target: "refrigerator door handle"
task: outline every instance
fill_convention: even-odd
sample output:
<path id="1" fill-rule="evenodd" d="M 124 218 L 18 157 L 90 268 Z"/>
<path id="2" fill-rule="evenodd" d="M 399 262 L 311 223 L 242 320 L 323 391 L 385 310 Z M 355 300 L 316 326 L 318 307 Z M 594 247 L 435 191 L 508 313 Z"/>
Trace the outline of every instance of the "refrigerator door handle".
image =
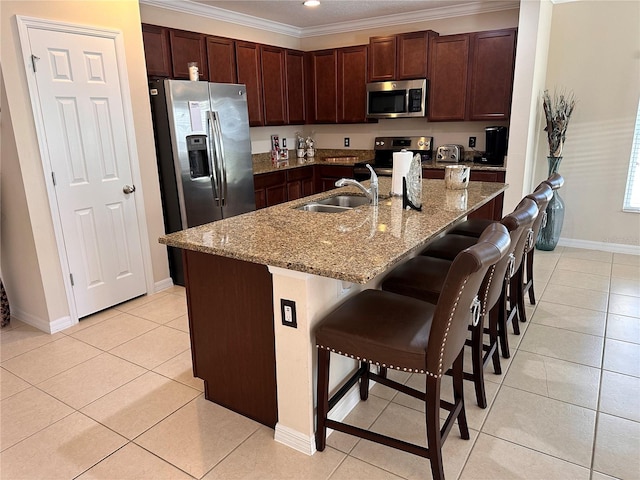
<path id="1" fill-rule="evenodd" d="M 220 183 L 217 158 L 218 154 L 216 140 L 215 128 L 214 126 L 215 122 L 213 112 L 209 111 L 208 114 L 208 134 L 210 158 L 209 160 L 211 173 L 211 182 L 216 206 L 221 206 Z"/>
<path id="2" fill-rule="evenodd" d="M 226 206 L 227 188 L 227 183 L 226 166 L 224 150 L 222 139 L 222 130 L 218 112 L 216 111 L 211 111 L 210 114 L 212 119 L 214 139 L 216 146 L 216 159 L 219 160 L 220 175 L 219 182 L 219 186 L 221 193 L 221 205 Z"/>

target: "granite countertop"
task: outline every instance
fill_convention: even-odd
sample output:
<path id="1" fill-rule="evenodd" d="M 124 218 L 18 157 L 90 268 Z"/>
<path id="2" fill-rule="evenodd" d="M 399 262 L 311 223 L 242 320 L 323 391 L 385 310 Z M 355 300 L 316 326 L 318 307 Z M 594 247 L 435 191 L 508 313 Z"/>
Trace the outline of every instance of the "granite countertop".
<path id="1" fill-rule="evenodd" d="M 345 187 L 314 195 L 164 236 L 159 239 L 160 243 L 175 247 L 303 272 L 356 283 L 364 284 L 414 252 L 421 250 L 428 242 L 464 216 L 498 195 L 507 188 L 507 184 L 488 182 L 470 182 L 467 190 L 445 190 L 443 180 L 424 180 L 423 181 L 423 208 L 421 212 L 403 210 L 401 197 L 381 198 L 377 208 L 365 205 L 340 213 L 307 212 L 295 209 L 311 201 L 346 193 L 362 193 L 356 187 Z M 389 192 L 391 188 L 391 177 L 380 178 L 380 193 Z"/>

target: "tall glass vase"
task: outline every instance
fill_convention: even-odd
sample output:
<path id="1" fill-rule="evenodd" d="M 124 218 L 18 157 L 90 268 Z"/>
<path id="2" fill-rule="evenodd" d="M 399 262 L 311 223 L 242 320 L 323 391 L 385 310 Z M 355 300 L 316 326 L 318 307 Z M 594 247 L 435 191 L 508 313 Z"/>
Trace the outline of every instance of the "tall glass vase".
<path id="1" fill-rule="evenodd" d="M 545 225 L 540 229 L 536 244 L 536 249 L 547 251 L 551 251 L 555 249 L 559 239 L 563 225 L 565 209 L 565 205 L 563 200 L 560 196 L 558 190 L 555 190 L 553 196 L 546 209 L 547 217 Z M 547 157 L 549 169 L 547 174 L 550 176 L 558 171 L 562 157 Z"/>

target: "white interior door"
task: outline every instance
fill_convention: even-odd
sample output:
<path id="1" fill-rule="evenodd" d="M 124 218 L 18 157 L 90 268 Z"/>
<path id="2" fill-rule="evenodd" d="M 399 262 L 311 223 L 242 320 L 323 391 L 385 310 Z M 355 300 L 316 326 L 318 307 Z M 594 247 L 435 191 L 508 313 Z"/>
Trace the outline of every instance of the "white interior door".
<path id="1" fill-rule="evenodd" d="M 34 66 L 39 106 L 44 131 L 39 133 L 50 163 L 55 189 L 55 194 L 77 314 L 79 318 L 145 293 L 146 286 L 136 205 L 136 193 L 133 185 L 121 88 L 114 39 L 78 33 L 63 32 L 29 27 L 28 39 Z"/>

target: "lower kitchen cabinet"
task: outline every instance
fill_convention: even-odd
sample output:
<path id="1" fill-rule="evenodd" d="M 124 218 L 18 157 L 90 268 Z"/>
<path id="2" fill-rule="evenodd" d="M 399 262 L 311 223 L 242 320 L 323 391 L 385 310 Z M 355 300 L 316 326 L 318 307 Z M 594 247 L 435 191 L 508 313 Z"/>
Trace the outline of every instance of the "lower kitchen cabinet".
<path id="1" fill-rule="evenodd" d="M 468 218 L 485 218 L 500 221 L 503 215 L 503 208 L 504 194 L 502 193 L 494 199 L 470 214 Z M 471 170 L 470 181 L 495 182 L 504 183 L 506 176 L 506 172 L 502 171 Z M 430 168 L 423 168 L 423 178 L 430 179 L 444 179 L 444 169 Z"/>
<path id="2" fill-rule="evenodd" d="M 256 209 L 272 206 L 287 201 L 286 171 L 283 171 L 260 174 L 254 176 L 254 185 L 256 205 Z"/>
<path id="3" fill-rule="evenodd" d="M 352 166 L 336 165 L 318 165 L 316 172 L 316 192 L 318 193 L 330 190 L 335 188 L 335 182 L 342 178 L 354 178 L 354 169 Z"/>
<path id="4" fill-rule="evenodd" d="M 305 166 L 281 171 L 259 174 L 254 176 L 254 186 L 256 205 L 256 209 L 264 208 L 311 195 L 315 193 L 314 182 L 314 166 Z"/>

